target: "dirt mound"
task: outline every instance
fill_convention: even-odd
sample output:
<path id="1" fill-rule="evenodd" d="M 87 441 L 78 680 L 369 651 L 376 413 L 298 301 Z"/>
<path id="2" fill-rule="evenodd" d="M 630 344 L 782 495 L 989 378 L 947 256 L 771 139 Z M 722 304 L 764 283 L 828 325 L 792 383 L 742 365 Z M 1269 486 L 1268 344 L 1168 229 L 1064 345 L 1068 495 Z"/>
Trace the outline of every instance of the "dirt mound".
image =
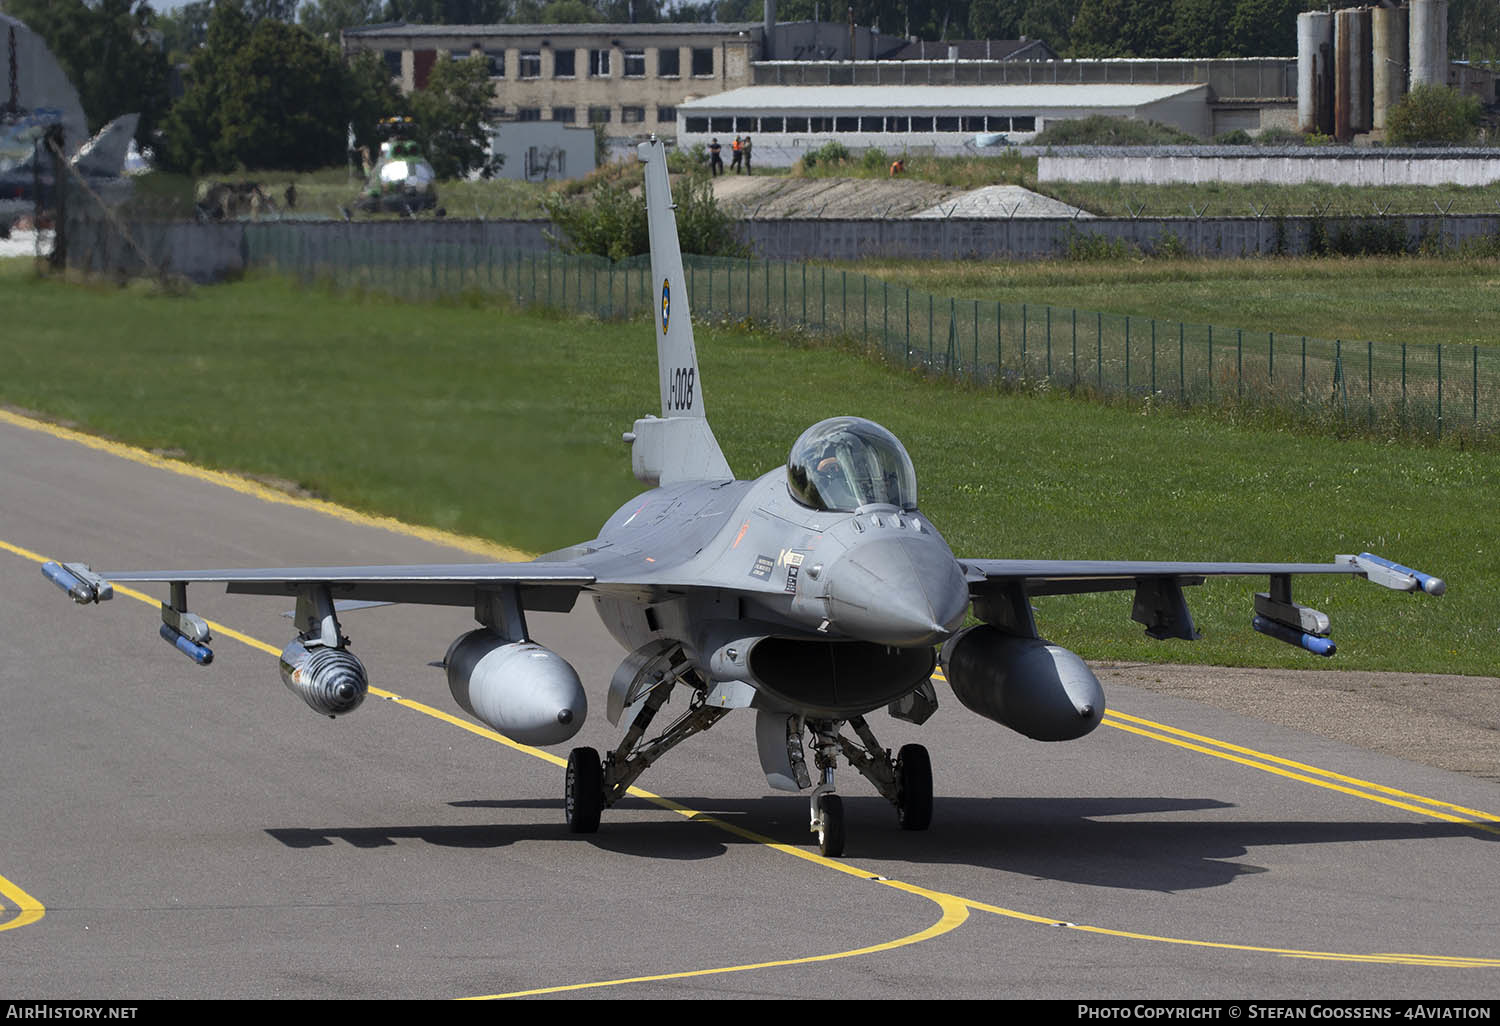
<path id="1" fill-rule="evenodd" d="M 886 180 L 874 179 L 818 178 L 808 179 L 783 176 L 744 176 L 727 174 L 714 179 L 715 196 L 722 209 L 737 217 L 766 219 L 801 218 L 853 219 L 866 218 L 911 217 L 961 194 L 966 190 L 910 179 Z"/>

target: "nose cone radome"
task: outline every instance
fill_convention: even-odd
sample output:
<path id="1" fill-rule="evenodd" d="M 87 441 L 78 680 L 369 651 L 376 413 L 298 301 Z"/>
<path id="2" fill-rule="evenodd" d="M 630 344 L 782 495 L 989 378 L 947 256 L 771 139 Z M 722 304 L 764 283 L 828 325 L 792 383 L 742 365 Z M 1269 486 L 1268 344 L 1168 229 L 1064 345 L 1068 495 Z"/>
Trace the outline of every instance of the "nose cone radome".
<path id="1" fill-rule="evenodd" d="M 946 547 L 929 536 L 874 538 L 857 546 L 829 567 L 828 587 L 831 619 L 840 632 L 862 640 L 902 647 L 913 647 L 941 642 L 962 624 L 969 602 L 968 586 L 956 561 Z"/>

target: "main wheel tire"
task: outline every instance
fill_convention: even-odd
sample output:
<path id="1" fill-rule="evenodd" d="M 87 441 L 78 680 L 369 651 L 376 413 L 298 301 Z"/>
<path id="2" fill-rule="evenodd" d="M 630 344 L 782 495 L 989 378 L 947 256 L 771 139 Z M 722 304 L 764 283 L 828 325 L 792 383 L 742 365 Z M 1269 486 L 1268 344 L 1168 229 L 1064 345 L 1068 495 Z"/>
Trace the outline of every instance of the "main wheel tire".
<path id="1" fill-rule="evenodd" d="M 827 794 L 821 797 L 818 836 L 821 854 L 834 859 L 843 855 L 845 844 L 845 830 L 844 811 L 841 797 L 836 794 Z"/>
<path id="2" fill-rule="evenodd" d="M 571 750 L 566 769 L 565 813 L 570 833 L 593 833 L 598 830 L 603 806 L 603 774 L 599 755 L 593 748 L 582 747 Z"/>
<path id="3" fill-rule="evenodd" d="M 926 748 L 919 744 L 907 744 L 900 749 L 896 766 L 897 788 L 897 814 L 902 829 L 913 831 L 925 830 L 930 826 L 933 810 L 933 779 L 930 756 Z"/>

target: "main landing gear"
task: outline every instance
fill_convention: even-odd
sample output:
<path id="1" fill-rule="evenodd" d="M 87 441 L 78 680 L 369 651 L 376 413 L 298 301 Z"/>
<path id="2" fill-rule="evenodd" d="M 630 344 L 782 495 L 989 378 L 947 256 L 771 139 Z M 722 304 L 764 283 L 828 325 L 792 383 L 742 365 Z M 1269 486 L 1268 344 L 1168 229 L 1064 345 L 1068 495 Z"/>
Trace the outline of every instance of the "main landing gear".
<path id="1" fill-rule="evenodd" d="M 706 687 L 696 672 L 688 667 L 675 676 L 667 676 L 646 694 L 632 723 L 618 747 L 601 762 L 598 752 L 590 747 L 574 748 L 570 754 L 565 775 L 565 812 L 569 830 L 574 833 L 595 833 L 598 829 L 603 809 L 612 806 L 624 796 L 635 779 L 669 750 L 692 736 L 713 727 L 729 710 L 706 705 Z M 654 740 L 642 742 L 649 725 L 679 682 L 694 691 L 687 710 Z"/>

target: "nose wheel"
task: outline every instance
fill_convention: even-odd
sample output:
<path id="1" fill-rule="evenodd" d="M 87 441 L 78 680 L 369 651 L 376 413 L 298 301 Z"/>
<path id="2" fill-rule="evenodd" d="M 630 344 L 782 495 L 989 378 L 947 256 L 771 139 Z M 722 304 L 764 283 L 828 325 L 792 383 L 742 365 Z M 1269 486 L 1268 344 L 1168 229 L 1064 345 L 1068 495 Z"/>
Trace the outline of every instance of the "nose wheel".
<path id="1" fill-rule="evenodd" d="M 822 794 L 817 814 L 816 829 L 820 852 L 825 857 L 836 858 L 843 855 L 845 846 L 845 824 L 843 804 L 840 796 L 832 793 Z"/>
<path id="2" fill-rule="evenodd" d="M 589 746 L 572 749 L 568 760 L 565 778 L 565 814 L 570 833 L 593 833 L 598 831 L 604 803 L 602 766 L 597 751 Z"/>

